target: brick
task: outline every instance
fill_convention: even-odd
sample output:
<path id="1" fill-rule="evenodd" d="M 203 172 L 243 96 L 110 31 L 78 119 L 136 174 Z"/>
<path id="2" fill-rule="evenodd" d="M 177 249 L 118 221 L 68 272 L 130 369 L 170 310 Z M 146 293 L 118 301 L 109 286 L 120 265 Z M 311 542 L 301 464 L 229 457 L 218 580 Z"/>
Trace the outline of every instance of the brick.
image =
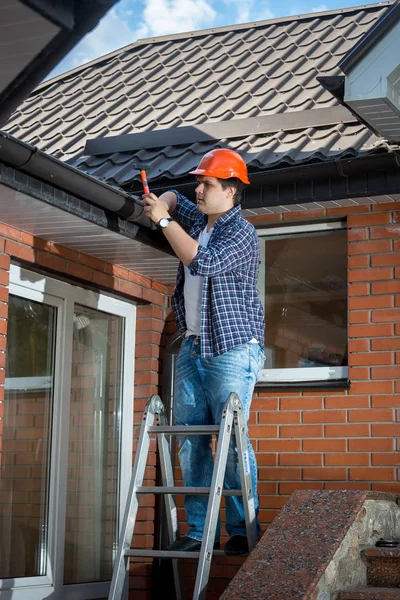
<path id="1" fill-rule="evenodd" d="M 380 396 L 372 396 L 371 403 L 372 403 L 372 407 L 376 408 L 379 407 L 399 407 L 400 403 L 400 399 L 398 396 L 390 395 L 384 395 Z"/>
<path id="2" fill-rule="evenodd" d="M 336 408 L 368 408 L 370 405 L 370 401 L 369 396 L 345 396 L 341 397 L 330 397 L 325 400 L 325 405 L 327 409 Z"/>
<path id="3" fill-rule="evenodd" d="M 257 462 L 258 466 L 277 466 L 278 462 L 277 458 L 277 454 L 258 453 L 257 456 Z"/>
<path id="4" fill-rule="evenodd" d="M 386 210 L 391 211 L 398 210 L 398 203 L 396 202 L 389 202 L 385 203 L 379 203 L 372 205 L 372 211 L 379 212 Z"/>
<path id="5" fill-rule="evenodd" d="M 368 339 L 353 339 L 348 341 L 348 348 L 349 354 L 361 352 L 368 352 L 370 348 L 370 340 Z"/>
<path id="6" fill-rule="evenodd" d="M 349 282 L 367 282 L 389 280 L 393 278 L 393 268 L 385 267 L 376 268 L 353 270 L 349 271 L 348 278 Z"/>
<path id="7" fill-rule="evenodd" d="M 349 422 L 393 422 L 393 411 L 389 409 L 368 409 L 366 410 L 349 410 L 348 417 Z"/>
<path id="8" fill-rule="evenodd" d="M 309 210 L 293 212 L 283 214 L 283 221 L 300 220 L 307 220 L 313 218 L 320 218 L 326 216 L 325 209 L 317 209 L 313 210 Z"/>
<path id="9" fill-rule="evenodd" d="M 133 297 L 142 298 L 143 290 L 143 288 L 136 284 L 128 281 L 123 280 L 119 280 L 118 284 L 118 288 L 121 293 L 128 295 Z"/>
<path id="10" fill-rule="evenodd" d="M 390 352 L 381 352 L 377 353 L 371 352 L 366 353 L 352 354 L 349 357 L 349 366 L 386 365 L 392 365 L 394 362 L 394 354 Z"/>
<path id="11" fill-rule="evenodd" d="M 371 340 L 371 349 L 376 351 L 395 350 L 400 350 L 400 338 L 396 337 L 388 338 L 375 339 Z"/>
<path id="12" fill-rule="evenodd" d="M 370 265 L 370 256 L 368 255 L 363 255 L 359 256 L 350 256 L 348 259 L 348 265 L 349 269 L 353 269 L 368 268 Z M 376 265 L 379 266 L 381 265 Z"/>
<path id="13" fill-rule="evenodd" d="M 322 437 L 323 433 L 323 429 L 322 425 L 303 425 L 291 426 L 280 426 L 280 438 L 293 438 L 318 437 Z"/>
<path id="14" fill-rule="evenodd" d="M 394 441 L 393 439 L 350 439 L 348 443 L 349 443 L 349 452 L 363 452 L 386 451 L 390 452 L 393 451 Z"/>
<path id="15" fill-rule="evenodd" d="M 166 295 L 161 293 L 154 290 L 149 290 L 145 288 L 143 290 L 143 299 L 148 301 L 152 303 L 164 306 L 166 305 Z"/>
<path id="16" fill-rule="evenodd" d="M 357 324 L 370 323 L 370 312 L 368 311 L 351 311 L 348 315 L 348 323 L 351 324 Z"/>
<path id="17" fill-rule="evenodd" d="M 292 454 L 289 453 L 285 454 L 281 454 L 279 457 L 279 464 L 283 466 L 322 466 L 322 454 L 315 454 L 307 453 L 309 454 L 298 453 Z M 257 460 L 258 462 L 258 455 Z"/>
<path id="18" fill-rule="evenodd" d="M 371 375 L 372 379 L 400 379 L 400 366 L 389 366 L 385 367 L 371 367 Z"/>
<path id="19" fill-rule="evenodd" d="M 93 274 L 93 282 L 99 286 L 108 288 L 113 289 L 117 286 L 117 280 L 110 275 L 99 271 L 94 271 Z"/>
<path id="20" fill-rule="evenodd" d="M 319 480 L 323 481 L 328 480 L 343 480 L 347 479 L 347 474 L 345 468 L 303 468 L 303 480 Z"/>
<path id="21" fill-rule="evenodd" d="M 265 451 L 270 452 L 277 452 L 281 453 L 288 452 L 295 452 L 300 451 L 301 447 L 301 440 L 289 440 L 276 439 L 272 440 L 258 440 L 258 450 L 261 452 Z"/>
<path id="22" fill-rule="evenodd" d="M 393 295 L 384 295 L 380 296 L 374 295 L 376 296 L 365 297 L 358 297 L 350 298 L 348 305 L 350 310 L 364 310 L 368 309 L 389 308 L 393 307 L 394 303 Z"/>
<path id="23" fill-rule="evenodd" d="M 386 281 L 382 282 L 375 282 L 371 284 L 371 294 L 396 294 L 400 293 L 400 281 Z"/>
<path id="24" fill-rule="evenodd" d="M 381 337 L 389 336 L 393 335 L 393 324 L 372 324 L 370 325 L 361 325 L 363 326 L 354 325 L 349 327 L 349 338 L 358 338 Z"/>
<path id="25" fill-rule="evenodd" d="M 364 228 L 354 229 L 349 229 L 348 234 L 348 240 L 349 242 L 353 242 L 367 240 L 368 238 L 368 232 L 367 228 L 363 227 Z"/>
<path id="26" fill-rule="evenodd" d="M 278 398 L 253 397 L 251 405 L 251 409 L 255 411 L 264 410 L 278 410 Z"/>
<path id="27" fill-rule="evenodd" d="M 351 387 L 351 393 L 356 394 L 389 394 L 393 392 L 393 382 L 389 381 L 385 381 L 375 382 L 370 381 L 368 382 L 352 382 Z"/>
<path id="28" fill-rule="evenodd" d="M 393 481 L 395 476 L 394 469 L 392 468 L 376 468 L 372 467 L 368 468 L 349 468 L 349 480 L 358 480 L 375 481 L 379 480 L 388 481 Z"/>
<path id="29" fill-rule="evenodd" d="M 340 425 L 325 425 L 325 435 L 328 437 L 365 437 L 369 436 L 369 424 L 342 424 Z"/>
<path id="30" fill-rule="evenodd" d="M 61 272 L 65 272 L 66 268 L 66 262 L 63 258 L 41 251 L 37 251 L 36 258 L 37 263 L 47 268 L 57 271 Z"/>
<path id="31" fill-rule="evenodd" d="M 264 424 L 275 423 L 279 424 L 288 423 L 300 423 L 300 412 L 271 411 L 272 412 L 259 412 L 258 416 L 258 420 L 260 424 Z"/>
<path id="32" fill-rule="evenodd" d="M 400 423 L 394 423 L 390 424 L 372 424 L 372 437 L 393 437 L 400 436 Z"/>
<path id="33" fill-rule="evenodd" d="M 260 215 L 249 217 L 247 217 L 247 220 L 251 223 L 263 224 L 264 223 L 279 222 L 284 219 L 282 219 L 282 214 L 268 214 L 264 215 Z"/>
<path id="34" fill-rule="evenodd" d="M 322 409 L 323 405 L 323 401 L 322 397 L 298 397 L 294 398 L 280 398 L 280 410 L 291 410 L 296 409 L 300 410 L 313 409 Z"/>
<path id="35" fill-rule="evenodd" d="M 278 438 L 278 430 L 277 426 L 271 426 L 266 425 L 262 426 L 249 426 L 249 434 L 251 439 L 255 439 L 259 438 L 263 439 L 268 438 Z"/>
<path id="36" fill-rule="evenodd" d="M 391 310 L 377 310 L 373 311 L 372 316 L 372 323 L 385 323 L 400 322 L 400 309 L 393 309 Z"/>
<path id="37" fill-rule="evenodd" d="M 278 487 L 276 483 L 260 481 L 259 482 L 257 486 L 257 491 L 259 495 L 263 495 L 265 494 L 269 495 L 273 495 L 277 493 L 277 489 Z"/>
<path id="38" fill-rule="evenodd" d="M 370 238 L 375 240 L 376 239 L 380 239 L 393 238 L 397 237 L 400 233 L 400 228 L 392 227 L 375 227 L 370 230 Z M 399 230 L 397 233 L 396 229 L 398 229 Z"/>
<path id="39" fill-rule="evenodd" d="M 370 284 L 366 283 L 350 283 L 348 286 L 348 293 L 349 297 L 367 296 L 369 293 Z"/>
<path id="40" fill-rule="evenodd" d="M 349 255 L 370 254 L 374 254 L 390 252 L 392 249 L 392 242 L 389 240 L 383 240 L 381 241 L 367 241 L 351 243 L 349 245 Z"/>
<path id="41" fill-rule="evenodd" d="M 322 482 L 317 482 L 311 481 L 309 482 L 285 482 L 279 483 L 279 493 L 283 495 L 289 495 L 298 490 L 310 490 L 308 489 L 322 490 L 323 486 Z"/>
<path id="42" fill-rule="evenodd" d="M 10 256 L 6 254 L 0 254 L 0 269 L 4 270 L 9 271 L 10 267 Z"/>
<path id="43" fill-rule="evenodd" d="M 372 465 L 375 466 L 390 466 L 390 465 L 398 467 L 400 464 L 400 452 L 390 453 L 386 453 L 372 454 Z"/>
<path id="44" fill-rule="evenodd" d="M 0 223 L 0 235 L 11 239 L 18 240 L 19 242 L 21 233 L 20 231 L 2 223 Z"/>
<path id="45" fill-rule="evenodd" d="M 330 439 L 312 440 L 314 439 L 307 440 L 307 439 L 302 442 L 304 452 L 346 452 L 347 444 L 347 440 L 343 439 Z"/>
<path id="46" fill-rule="evenodd" d="M 360 380 L 365 380 L 369 379 L 369 368 L 359 367 L 350 367 L 349 370 L 349 378 L 351 381 Z"/>
<path id="47" fill-rule="evenodd" d="M 390 213 L 381 213 L 377 214 L 352 215 L 348 217 L 348 226 L 351 227 L 369 226 L 382 225 L 391 223 L 391 217 Z"/>
<path id="48" fill-rule="evenodd" d="M 92 281 L 93 275 L 93 270 L 86 266 L 73 262 L 66 260 L 66 269 L 67 273 L 77 278 L 87 281 Z"/>
<path id="49" fill-rule="evenodd" d="M 275 481 L 290 480 L 301 480 L 301 468 L 285 468 L 277 467 L 275 468 L 259 468 L 259 478 L 262 480 L 271 480 Z"/>
<path id="50" fill-rule="evenodd" d="M 400 493 L 400 482 L 395 482 L 391 483 L 372 483 L 371 488 L 374 491 L 380 491 L 392 493 Z"/>
<path id="51" fill-rule="evenodd" d="M 324 484 L 324 490 L 370 490 L 370 483 L 358 482 L 349 482 L 345 481 L 347 482 L 342 482 L 338 483 L 334 482 L 328 482 Z"/>
<path id="52" fill-rule="evenodd" d="M 371 256 L 371 267 L 392 266 L 396 266 L 400 265 L 400 253 L 390 253 L 386 254 L 382 254 L 376 255 Z"/>
<path id="53" fill-rule="evenodd" d="M 351 453 L 350 452 L 343 454 L 325 454 L 325 466 L 370 466 L 370 457 L 369 453 Z"/>
<path id="54" fill-rule="evenodd" d="M 311 411 L 303 413 L 303 423 L 332 423 L 344 423 L 346 420 L 346 410 L 324 410 L 322 411 Z"/>

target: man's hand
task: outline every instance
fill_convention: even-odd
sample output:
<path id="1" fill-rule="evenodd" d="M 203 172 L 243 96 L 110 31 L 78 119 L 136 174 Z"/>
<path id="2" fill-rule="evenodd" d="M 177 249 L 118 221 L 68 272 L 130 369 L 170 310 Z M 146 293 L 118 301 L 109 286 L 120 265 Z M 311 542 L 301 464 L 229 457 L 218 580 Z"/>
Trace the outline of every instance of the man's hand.
<path id="1" fill-rule="evenodd" d="M 166 218 L 170 217 L 167 204 L 153 193 L 142 195 L 142 197 L 145 205 L 144 210 L 145 214 L 157 225 L 161 218 Z"/>

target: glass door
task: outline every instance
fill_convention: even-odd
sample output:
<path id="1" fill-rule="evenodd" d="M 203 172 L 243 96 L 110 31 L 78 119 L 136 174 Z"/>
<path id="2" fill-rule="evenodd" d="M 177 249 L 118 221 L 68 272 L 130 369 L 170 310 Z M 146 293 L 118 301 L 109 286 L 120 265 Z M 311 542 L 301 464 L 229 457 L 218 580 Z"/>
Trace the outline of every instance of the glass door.
<path id="1" fill-rule="evenodd" d="M 3 429 L 0 433 L 0 528 L 2 543 L 0 547 L 0 600 L 42 600 L 49 598 L 83 600 L 107 597 L 117 545 L 119 524 L 126 499 L 131 470 L 133 414 L 133 368 L 135 308 L 132 304 L 12 266 L 11 273 L 4 410 Z"/>

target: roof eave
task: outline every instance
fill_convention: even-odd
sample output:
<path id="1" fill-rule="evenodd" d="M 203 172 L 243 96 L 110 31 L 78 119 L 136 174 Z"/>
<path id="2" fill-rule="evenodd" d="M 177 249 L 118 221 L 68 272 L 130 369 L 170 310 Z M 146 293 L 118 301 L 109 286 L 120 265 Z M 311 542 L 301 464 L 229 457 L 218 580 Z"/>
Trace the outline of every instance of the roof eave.
<path id="1" fill-rule="evenodd" d="M 396 24 L 400 19 L 400 0 L 395 0 L 394 4 L 388 8 L 387 12 L 373 26 L 366 34 L 344 57 L 338 64 L 339 68 L 346 74 L 353 70 L 354 68 L 370 51 Z"/>
<path id="2" fill-rule="evenodd" d="M 32 91 L 60 61 L 89 31 L 93 29 L 110 8 L 115 4 L 117 0 L 96 0 L 89 2 L 85 1 L 78 3 L 74 2 L 70 3 L 70 20 L 65 13 L 63 20 L 58 20 L 57 25 L 61 29 L 38 54 L 32 58 L 28 65 L 13 78 L 6 88 L 0 92 L 0 126 L 4 124 L 12 113 Z M 53 3 L 37 0 L 33 3 L 32 0 L 24 3 L 34 10 L 45 20 L 55 23 Z M 68 9 L 65 4 L 64 13 Z"/>

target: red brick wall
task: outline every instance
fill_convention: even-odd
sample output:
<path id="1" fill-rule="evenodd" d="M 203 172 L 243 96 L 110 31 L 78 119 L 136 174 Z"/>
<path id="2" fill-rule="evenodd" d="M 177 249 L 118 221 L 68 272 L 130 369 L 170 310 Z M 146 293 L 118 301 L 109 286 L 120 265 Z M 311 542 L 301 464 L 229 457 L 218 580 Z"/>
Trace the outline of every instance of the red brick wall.
<path id="1" fill-rule="evenodd" d="M 400 371 L 400 203 L 370 205 L 258 217 L 250 219 L 258 225 L 314 219 L 318 221 L 327 217 L 347 218 L 349 230 L 349 357 L 351 385 L 350 390 L 270 392 L 260 390 L 254 396 L 250 430 L 259 464 L 260 517 L 265 530 L 293 490 L 302 488 L 323 489 L 365 489 L 400 492 L 398 438 L 400 431 L 399 413 Z M 120 268 L 34 238 L 1 225 L 0 236 L 0 317 L 1 382 L 4 382 L 4 358 L 7 306 L 7 290 L 9 254 L 54 270 L 92 281 L 104 287 L 151 301 L 151 305 L 138 307 L 136 359 L 135 411 L 138 424 L 147 398 L 159 389 L 160 353 L 168 303 L 166 287 Z M 239 565 L 240 559 L 218 559 L 213 565 L 208 598 L 217 599 Z M 140 510 L 135 543 L 149 548 L 152 543 L 154 500 L 149 496 Z M 131 588 L 136 590 L 135 599 L 142 600 L 151 598 L 150 565 L 144 561 L 132 564 Z M 195 566 L 189 562 L 185 566 L 188 577 L 193 581 Z M 155 472 L 155 455 L 146 475 L 152 480 Z"/>
<path id="2" fill-rule="evenodd" d="M 0 223 L 0 410 L 0 419 L 3 414 L 8 291 L 10 259 L 15 258 L 34 265 L 49 269 L 49 276 L 71 276 L 84 286 L 87 282 L 138 300 L 145 300 L 151 304 L 137 306 L 135 358 L 134 417 L 135 426 L 134 433 L 135 438 L 146 401 L 152 393 L 159 393 L 160 351 L 164 343 L 164 331 L 166 317 L 170 314 L 168 288 L 164 285 L 117 266 L 38 238 Z M 144 507 L 139 509 L 137 531 L 141 543 L 148 547 L 152 545 L 154 503 L 151 498 Z M 26 494 L 31 492 L 29 485 L 32 475 L 27 466 L 26 485 L 20 485 L 21 507 L 27 502 Z M 15 462 L 17 454 L 21 461 L 21 447 L 13 449 L 9 443 L 7 461 Z M 148 476 L 153 479 L 155 470 L 153 466 L 148 468 Z M 3 420 L 0 420 L 0 453 L 1 449 Z M 151 461 L 154 466 L 156 460 L 153 454 Z M 27 464 L 33 461 L 27 456 Z M 37 414 L 30 419 L 41 417 Z M 7 502 L 6 496 L 1 501 Z M 136 572 L 133 564 L 132 573 Z M 37 497 L 36 504 L 41 499 Z"/>

